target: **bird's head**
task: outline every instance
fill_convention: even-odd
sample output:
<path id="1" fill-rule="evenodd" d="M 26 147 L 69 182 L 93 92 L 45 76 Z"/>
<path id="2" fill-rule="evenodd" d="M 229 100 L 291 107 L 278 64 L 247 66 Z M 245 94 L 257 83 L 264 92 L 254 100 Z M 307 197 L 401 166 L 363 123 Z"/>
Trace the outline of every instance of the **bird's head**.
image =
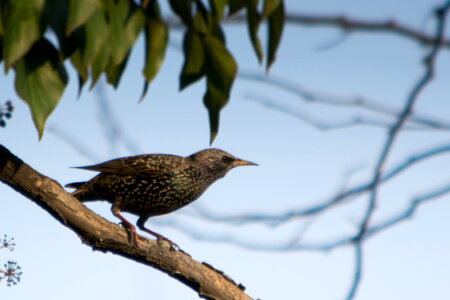
<path id="1" fill-rule="evenodd" d="M 225 176 L 228 171 L 235 167 L 240 166 L 250 166 L 252 165 L 257 166 L 257 164 L 237 158 L 230 154 L 222 150 L 213 148 L 200 151 L 189 156 L 188 159 L 192 159 L 199 167 L 209 174 L 213 176 L 213 178 L 217 179 Z"/>

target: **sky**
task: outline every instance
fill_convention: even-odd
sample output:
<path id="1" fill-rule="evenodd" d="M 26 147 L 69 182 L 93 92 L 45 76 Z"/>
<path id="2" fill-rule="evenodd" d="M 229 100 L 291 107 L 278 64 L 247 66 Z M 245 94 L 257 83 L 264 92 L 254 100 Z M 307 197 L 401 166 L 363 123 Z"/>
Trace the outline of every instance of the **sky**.
<path id="1" fill-rule="evenodd" d="M 257 100 L 268 100 L 298 115 L 333 124 L 361 116 L 392 124 L 395 119 L 356 108 L 308 103 L 296 95 L 270 85 L 237 77 L 229 102 L 221 114 L 219 133 L 212 146 L 222 149 L 238 157 L 258 163 L 259 167 L 236 168 L 216 183 L 193 204 L 170 215 L 149 219 L 147 226 L 175 242 L 195 259 L 208 262 L 245 286 L 247 294 L 254 298 L 269 299 L 345 299 L 352 282 L 355 262 L 353 247 L 346 246 L 327 251 L 278 250 L 299 236 L 300 243 L 311 244 L 333 241 L 354 232 L 367 204 L 367 195 L 350 199 L 344 204 L 312 217 L 295 219 L 278 226 L 263 224 L 236 225 L 206 220 L 198 216 L 199 211 L 212 211 L 213 217 L 247 213 L 276 214 L 317 204 L 344 190 L 369 180 L 386 138 L 386 129 L 366 125 L 323 131 L 300 119 L 261 104 Z M 70 167 L 97 163 L 118 157 L 144 153 L 167 153 L 186 156 L 209 146 L 208 116 L 202 100 L 206 83 L 202 81 L 178 93 L 178 77 L 183 61 L 179 48 L 183 32 L 172 31 L 165 60 L 144 101 L 138 104 L 142 88 L 143 38 L 139 37 L 118 90 L 102 85 L 90 92 L 86 88 L 78 100 L 76 74 L 68 65 L 70 81 L 61 101 L 48 120 L 43 139 L 39 142 L 27 106 L 15 94 L 13 73 L 0 75 L 1 101 L 12 99 L 15 110 L 5 129 L 0 129 L 0 143 L 41 173 L 63 184 L 89 179 L 95 174 Z M 161 272 L 114 255 L 97 252 L 82 244 L 76 234 L 64 227 L 38 206 L 3 184 L 0 188 L 0 235 L 14 236 L 17 245 L 15 251 L 0 250 L 0 266 L 8 260 L 16 260 L 24 271 L 20 284 L 10 288 L 0 282 L 0 299 L 73 299 L 101 297 L 107 299 L 199 299 L 195 292 Z M 384 33 L 354 33 L 346 36 L 336 28 L 286 25 L 277 60 L 268 76 L 324 95 L 344 98 L 362 96 L 396 109 L 401 109 L 411 89 L 423 73 L 423 58 L 429 49 L 406 38 Z M 371 238 L 364 243 L 362 278 L 354 299 L 450 299 L 450 263 L 450 196 L 446 195 L 422 205 L 411 218 Z M 330 1 L 290 1 L 285 2 L 289 12 L 347 15 L 369 20 L 395 19 L 408 26 L 433 33 L 435 24 L 430 10 L 442 1 Z M 450 183 L 450 154 L 444 153 L 413 166 L 380 188 L 373 224 L 378 224 L 404 210 L 414 198 Z M 438 57 L 435 80 L 420 95 L 414 111 L 435 120 L 449 122 L 450 101 L 450 53 L 445 49 Z M 413 155 L 440 145 L 450 144 L 447 130 L 406 130 L 399 135 L 384 168 L 389 170 Z M 239 65 L 240 74 L 265 74 L 265 70 L 257 62 L 244 25 L 228 25 L 225 30 L 229 47 Z M 106 137 L 101 101 L 107 101 L 115 124 L 124 135 L 123 143 L 111 144 Z M 87 206 L 107 219 L 118 223 L 106 202 L 87 203 Z M 61 137 L 61 133 L 89 150 L 90 156 L 83 155 Z M 261 27 L 260 36 L 265 42 L 265 27 Z M 132 222 L 137 221 L 135 216 L 124 214 Z"/>

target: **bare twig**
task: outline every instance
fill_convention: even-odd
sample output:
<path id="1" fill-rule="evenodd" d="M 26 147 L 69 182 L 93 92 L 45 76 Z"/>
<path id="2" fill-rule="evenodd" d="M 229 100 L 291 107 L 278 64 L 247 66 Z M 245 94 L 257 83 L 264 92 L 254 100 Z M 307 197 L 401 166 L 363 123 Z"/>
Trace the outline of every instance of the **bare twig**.
<path id="1" fill-rule="evenodd" d="M 382 171 L 388 156 L 394 144 L 395 140 L 404 124 L 412 112 L 413 106 L 417 100 L 420 93 L 433 78 L 435 66 L 434 65 L 438 54 L 443 42 L 444 35 L 444 31 L 448 10 L 450 7 L 450 0 L 444 6 L 436 10 L 437 26 L 437 31 L 435 41 L 432 48 L 429 53 L 425 58 L 425 72 L 413 88 L 407 100 L 403 110 L 396 121 L 390 129 L 376 166 L 372 182 L 371 192 L 368 205 L 364 215 L 362 219 L 359 231 L 355 238 L 355 247 L 359 248 L 359 252 L 357 255 L 361 256 L 361 241 L 367 229 L 375 208 L 377 200 L 378 186 L 382 176 Z M 352 299 L 357 289 L 360 278 L 355 276 L 353 287 L 349 294 L 348 299 Z M 361 270 L 362 266 L 358 269 Z"/>
<path id="2" fill-rule="evenodd" d="M 425 45 L 432 45 L 436 43 L 436 36 L 431 35 L 403 24 L 394 19 L 381 21 L 377 20 L 369 20 L 359 19 L 356 17 L 352 17 L 340 15 L 320 15 L 304 13 L 293 13 L 287 12 L 285 18 L 286 25 L 317 26 L 325 26 L 333 28 L 339 28 L 347 32 L 363 32 L 384 33 L 396 35 L 406 38 Z M 246 24 L 246 15 L 237 15 L 224 20 L 224 24 Z M 167 18 L 166 22 L 170 25 L 172 29 L 184 29 L 178 19 L 174 18 Z M 442 46 L 446 47 L 450 47 L 450 41 L 446 39 L 442 39 Z"/>
<path id="3" fill-rule="evenodd" d="M 299 251 L 322 251 L 326 252 L 338 248 L 351 245 L 355 246 L 355 241 L 358 242 L 358 232 L 353 234 L 347 235 L 330 240 L 319 242 L 309 242 L 306 240 L 299 240 L 299 244 L 293 244 L 293 241 L 304 234 L 304 230 L 308 228 L 312 223 L 306 223 L 295 238 L 287 237 L 285 241 L 280 241 L 274 244 L 272 237 L 265 241 L 252 241 L 246 237 L 239 237 L 239 235 L 227 232 L 213 232 L 197 231 L 194 227 L 185 226 L 185 220 L 179 221 L 178 218 L 155 219 L 153 222 L 161 226 L 169 226 L 173 227 L 196 240 L 220 243 L 228 243 L 246 249 L 262 251 L 282 251 L 286 252 Z M 442 197 L 450 194 L 450 184 L 448 183 L 442 186 L 431 189 L 430 191 L 413 198 L 407 206 L 399 212 L 374 225 L 370 225 L 365 232 L 359 239 L 361 243 L 366 240 L 395 226 L 412 217 L 422 204 L 429 203 Z M 273 235 L 266 235 L 271 237 Z"/>
<path id="4" fill-rule="evenodd" d="M 299 97 L 303 100 L 307 102 L 327 105 L 355 107 L 363 109 L 370 112 L 376 112 L 391 117 L 397 117 L 401 112 L 399 109 L 381 102 L 360 96 L 354 97 L 334 96 L 314 91 L 288 79 L 271 75 L 268 77 L 260 73 L 240 71 L 237 76 L 241 79 L 249 80 L 263 83 L 283 90 L 291 93 Z M 439 120 L 435 117 L 431 117 L 413 112 L 412 113 L 407 121 L 423 126 L 435 129 L 441 129 L 450 130 L 450 122 L 445 120 Z"/>
<path id="5" fill-rule="evenodd" d="M 245 98 L 261 104 L 267 108 L 270 109 L 281 112 L 300 120 L 319 130 L 327 131 L 343 129 L 356 126 L 364 125 L 373 127 L 390 128 L 391 123 L 386 120 L 379 118 L 371 118 L 367 116 L 359 115 L 352 116 L 340 121 L 330 121 L 328 115 L 325 121 L 314 117 L 303 111 L 295 107 L 287 106 L 267 97 L 260 95 L 249 94 Z M 417 125 L 406 125 L 403 130 L 413 131 L 426 130 L 434 130 L 436 129 L 420 123 Z"/>
<path id="6" fill-rule="evenodd" d="M 399 134 L 402 127 L 412 112 L 412 108 L 417 100 L 420 93 L 433 78 L 435 66 L 434 66 L 439 50 L 442 45 L 447 14 L 450 4 L 449 0 L 443 7 L 436 10 L 437 24 L 437 30 L 435 42 L 429 53 L 425 58 L 425 72 L 414 87 L 407 99 L 406 103 L 402 112 L 395 123 L 390 130 L 387 137 L 378 161 L 376 165 L 372 183 L 373 183 L 368 207 L 362 221 L 359 236 L 362 236 L 366 228 L 375 207 L 378 189 L 378 185 L 380 181 L 383 168 L 386 160 L 397 136 Z"/>
<path id="7" fill-rule="evenodd" d="M 351 300 L 355 296 L 359 283 L 361 279 L 362 265 L 362 247 L 361 242 L 357 242 L 354 246 L 355 250 L 355 265 L 354 276 L 351 287 L 350 288 L 346 298 L 347 300 Z"/>
<path id="8" fill-rule="evenodd" d="M 109 146 L 112 155 L 116 155 L 117 148 L 121 143 L 130 153 L 135 153 L 139 152 L 138 147 L 131 137 L 126 134 L 121 125 L 118 119 L 115 115 L 110 104 L 109 105 L 109 100 L 106 95 L 105 84 L 101 80 L 96 86 L 95 91 L 97 96 L 97 100 L 99 117 L 99 123 L 104 130 Z"/>
<path id="9" fill-rule="evenodd" d="M 228 215 L 218 214 L 201 207 L 196 206 L 194 217 L 200 217 L 206 220 L 214 222 L 222 222 L 239 225 L 249 223 L 262 223 L 268 225 L 278 225 L 286 222 L 294 218 L 304 217 L 314 215 L 351 197 L 359 196 L 370 190 L 373 185 L 372 180 L 369 180 L 332 196 L 328 199 L 322 201 L 318 204 L 306 208 L 296 209 L 290 209 L 284 213 L 276 214 L 244 214 Z M 382 176 L 379 183 L 384 183 L 424 160 L 446 153 L 450 152 L 450 143 L 446 143 L 441 145 L 430 148 L 412 155 L 395 165 Z"/>

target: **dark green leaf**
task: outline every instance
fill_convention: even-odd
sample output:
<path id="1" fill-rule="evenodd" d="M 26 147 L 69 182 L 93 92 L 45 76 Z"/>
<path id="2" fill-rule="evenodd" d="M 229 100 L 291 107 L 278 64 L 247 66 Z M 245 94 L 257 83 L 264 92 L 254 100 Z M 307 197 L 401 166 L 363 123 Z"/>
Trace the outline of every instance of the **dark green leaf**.
<path id="1" fill-rule="evenodd" d="M 3 4 L 4 0 L 0 0 L 0 37 L 4 35 L 4 25 L 3 21 L 4 23 L 3 15 L 4 11 Z M 4 48 L 0 48 L 0 57 L 2 56 L 1 49 L 3 49 Z"/>
<path id="2" fill-rule="evenodd" d="M 204 37 L 203 42 L 204 49 L 206 56 L 207 91 L 204 97 L 204 103 L 209 112 L 211 136 L 210 142 L 212 143 L 218 131 L 220 110 L 227 104 L 232 85 L 237 71 L 237 66 L 233 58 L 222 42 L 214 36 L 210 35 Z"/>
<path id="3" fill-rule="evenodd" d="M 107 13 L 110 26 L 109 29 L 109 41 L 111 60 L 113 65 L 119 65 L 125 58 L 125 57 L 129 52 L 145 22 L 145 18 L 141 9 L 137 8 L 136 4 L 132 1 L 126 0 L 107 0 Z"/>
<path id="4" fill-rule="evenodd" d="M 160 68 L 163 61 L 166 49 L 168 37 L 168 29 L 166 24 L 159 20 L 152 18 L 148 18 L 147 23 L 145 29 L 146 53 L 146 61 L 145 66 L 143 72 L 148 88 L 148 83 L 154 78 Z M 141 98 L 141 101 L 145 96 L 147 89 L 145 87 Z"/>
<path id="5" fill-rule="evenodd" d="M 280 0 L 264 0 L 262 16 L 262 19 L 265 19 L 271 15 L 278 7 L 282 1 Z"/>
<path id="6" fill-rule="evenodd" d="M 206 66 L 206 70 L 208 78 L 216 83 L 215 86 L 219 86 L 226 96 L 228 97 L 234 79 L 237 71 L 237 66 L 232 56 L 226 48 L 224 44 L 220 40 L 213 36 L 209 35 L 204 37 L 203 42 L 205 52 L 207 61 Z"/>
<path id="7" fill-rule="evenodd" d="M 104 13 L 99 9 L 86 23 L 83 28 L 85 35 L 85 41 L 83 49 L 82 60 L 83 66 L 87 67 L 91 65 L 94 59 L 100 51 L 105 44 L 108 39 L 108 25 Z"/>
<path id="8" fill-rule="evenodd" d="M 225 96 L 220 89 L 221 88 L 216 87 L 212 81 L 208 80 L 207 83 L 207 90 L 204 96 L 204 103 L 208 111 L 210 127 L 210 144 L 212 144 L 218 132 L 220 114 L 220 110 L 225 106 L 229 98 Z"/>
<path id="9" fill-rule="evenodd" d="M 268 20 L 268 52 L 266 68 L 267 73 L 272 64 L 276 58 L 276 52 L 280 42 L 284 25 L 284 21 L 285 15 L 283 2 L 281 1 L 278 6 L 273 12 L 270 16 Z"/>
<path id="10" fill-rule="evenodd" d="M 183 44 L 185 60 L 183 68 L 180 77 L 180 90 L 195 82 L 205 75 L 205 55 L 202 44 L 200 36 L 196 33 L 192 31 L 186 31 Z"/>
<path id="11" fill-rule="evenodd" d="M 67 20 L 69 13 L 69 0 L 45 0 L 45 6 L 44 13 L 46 18 L 49 22 L 49 25 L 56 35 L 58 39 L 59 46 L 64 58 L 69 58 L 84 45 L 85 39 L 84 32 L 80 30 L 75 30 L 71 35 L 67 36 L 65 31 Z"/>
<path id="12" fill-rule="evenodd" d="M 118 87 L 120 80 L 128 60 L 130 52 L 126 55 L 126 56 L 124 60 L 118 65 L 114 65 L 110 63 L 107 70 L 107 82 L 111 84 L 116 88 Z"/>
<path id="13" fill-rule="evenodd" d="M 238 12 L 245 7 L 246 3 L 246 0 L 229 0 L 229 10 L 228 15 L 230 16 Z"/>
<path id="14" fill-rule="evenodd" d="M 78 98 L 81 94 L 81 91 L 88 77 L 88 71 L 87 66 L 84 65 L 82 61 L 82 56 L 81 51 L 82 50 L 78 49 L 71 55 L 70 59 L 72 64 L 75 68 L 77 70 L 78 76 L 78 81 L 79 85 L 78 90 Z"/>
<path id="15" fill-rule="evenodd" d="M 209 0 L 210 5 L 213 15 L 217 21 L 220 21 L 222 18 L 224 14 L 224 10 L 226 5 L 228 1 L 226 0 Z"/>
<path id="16" fill-rule="evenodd" d="M 96 56 L 92 64 L 92 81 L 90 89 L 92 89 L 95 85 L 99 78 L 102 72 L 107 68 L 109 60 L 109 52 L 110 54 L 109 48 L 107 44 L 105 44 L 100 50 L 98 54 Z"/>
<path id="17" fill-rule="evenodd" d="M 182 20 L 187 26 L 190 26 L 191 21 L 192 17 L 192 0 L 170 0 L 169 2 L 172 9 Z"/>
<path id="18" fill-rule="evenodd" d="M 66 31 L 66 35 L 70 35 L 73 31 L 86 22 L 96 11 L 99 7 L 100 3 L 100 0 L 70 0 L 69 16 L 68 17 Z"/>
<path id="19" fill-rule="evenodd" d="M 262 47 L 259 39 L 257 35 L 261 19 L 259 12 L 257 10 L 258 0 L 247 0 L 247 21 L 249 33 L 252 44 L 257 56 L 259 62 L 261 63 L 263 59 Z"/>
<path id="20" fill-rule="evenodd" d="M 45 30 L 46 24 L 42 15 L 44 6 L 44 0 L 29 0 L 25 1 L 9 0 L 10 13 L 5 30 L 3 44 L 3 55 L 5 62 L 5 72 L 17 61 L 24 56 L 36 41 L 41 38 Z"/>
<path id="21" fill-rule="evenodd" d="M 210 30 L 209 26 L 208 17 L 204 15 L 198 11 L 192 22 L 193 26 L 193 27 L 196 31 L 200 33 L 207 34 Z"/>
<path id="22" fill-rule="evenodd" d="M 41 39 L 33 45 L 29 52 L 14 65 L 14 69 L 16 74 L 15 81 L 15 87 L 18 94 L 30 107 L 31 113 L 40 138 L 42 137 L 44 127 L 47 118 L 56 106 L 62 95 L 68 80 L 66 71 L 64 67 L 60 62 L 59 55 L 57 51 L 50 42 L 45 39 Z"/>

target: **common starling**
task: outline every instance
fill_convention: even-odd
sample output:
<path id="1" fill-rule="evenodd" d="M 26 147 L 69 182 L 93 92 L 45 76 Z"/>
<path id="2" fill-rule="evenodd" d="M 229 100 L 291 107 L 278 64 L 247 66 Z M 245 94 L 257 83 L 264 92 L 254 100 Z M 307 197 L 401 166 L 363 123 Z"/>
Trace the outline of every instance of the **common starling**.
<path id="1" fill-rule="evenodd" d="M 149 154 L 115 159 L 100 164 L 77 168 L 102 172 L 87 182 L 79 182 L 67 184 L 66 187 L 76 188 L 72 195 L 83 202 L 89 201 L 106 200 L 112 204 L 112 212 L 117 217 L 129 228 L 132 241 L 137 245 L 137 235 L 135 227 L 120 214 L 121 210 L 140 216 L 136 224 L 140 229 L 149 233 L 159 239 L 166 239 L 173 247 L 173 243 L 159 234 L 144 227 L 145 222 L 151 217 L 170 213 L 196 200 L 213 182 L 225 176 L 228 171 L 237 166 L 252 165 L 257 164 L 239 159 L 219 149 L 206 149 L 186 157 L 163 154 Z"/>

